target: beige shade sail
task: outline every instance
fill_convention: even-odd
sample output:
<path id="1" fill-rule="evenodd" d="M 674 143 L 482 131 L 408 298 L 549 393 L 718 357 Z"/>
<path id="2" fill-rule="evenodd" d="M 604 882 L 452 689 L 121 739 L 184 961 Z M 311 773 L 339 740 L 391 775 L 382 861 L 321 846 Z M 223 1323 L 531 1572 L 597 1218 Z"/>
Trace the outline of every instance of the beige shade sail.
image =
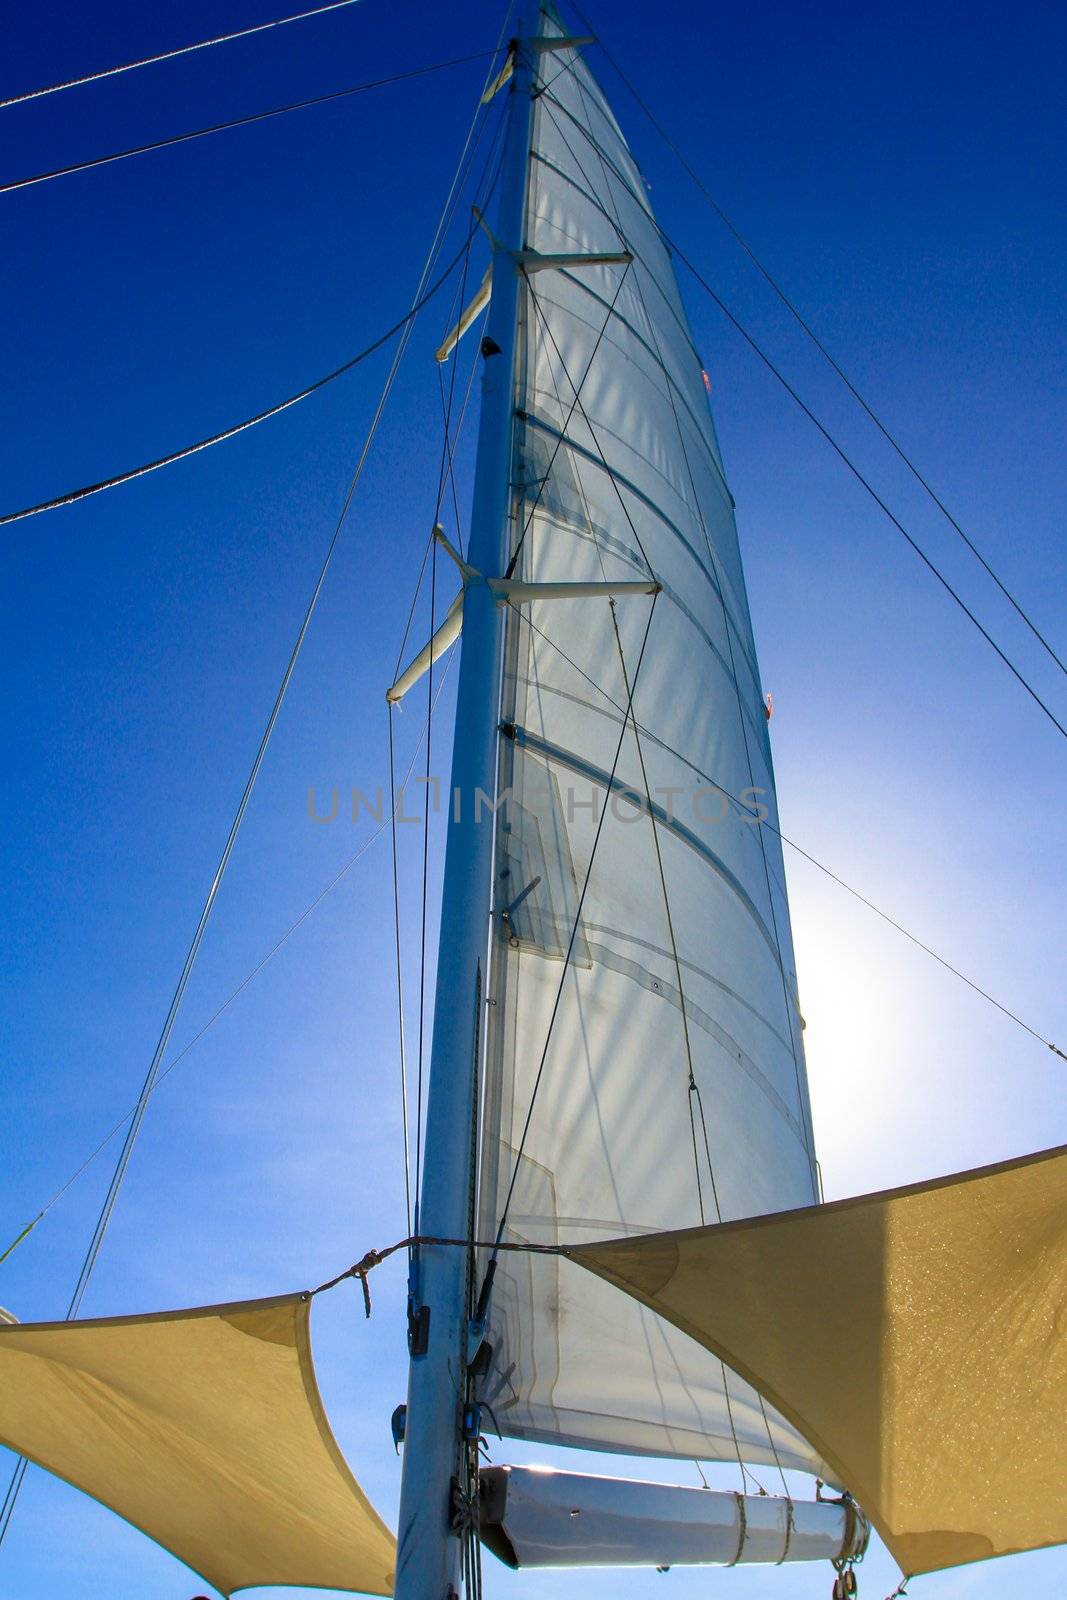
<path id="1" fill-rule="evenodd" d="M 570 1258 L 633 1295 L 721 1357 L 795 1424 L 859 1501 L 908 1575 L 1067 1541 L 1067 1146 L 1029 1157 L 910 1187 L 741 1222 L 569 1248 Z"/>
<path id="2" fill-rule="evenodd" d="M 168 1549 L 225 1594 L 253 1586 L 290 1584 L 389 1595 L 393 1588 L 396 1542 L 350 1473 L 326 1421 L 314 1374 L 309 1339 L 310 1296 L 298 1295 L 160 1314 L 37 1325 L 0 1325 L 0 1441 L 94 1497 Z"/>

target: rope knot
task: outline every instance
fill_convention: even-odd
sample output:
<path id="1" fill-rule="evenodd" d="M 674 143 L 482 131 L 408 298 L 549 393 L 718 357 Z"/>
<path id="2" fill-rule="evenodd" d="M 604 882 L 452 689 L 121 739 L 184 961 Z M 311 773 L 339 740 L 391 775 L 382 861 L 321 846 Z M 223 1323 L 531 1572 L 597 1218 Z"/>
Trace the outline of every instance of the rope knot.
<path id="1" fill-rule="evenodd" d="M 372 1307 L 368 1278 L 369 1271 L 380 1264 L 384 1258 L 381 1252 L 374 1249 L 369 1249 L 360 1261 L 352 1266 L 347 1275 L 358 1278 L 362 1289 L 366 1318 L 370 1319 Z"/>

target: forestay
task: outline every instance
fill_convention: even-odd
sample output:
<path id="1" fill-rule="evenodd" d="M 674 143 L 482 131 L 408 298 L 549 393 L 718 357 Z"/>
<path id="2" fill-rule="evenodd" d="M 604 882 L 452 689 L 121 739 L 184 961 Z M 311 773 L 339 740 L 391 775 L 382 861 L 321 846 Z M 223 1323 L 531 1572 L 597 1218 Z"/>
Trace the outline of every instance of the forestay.
<path id="1" fill-rule="evenodd" d="M 543 53 L 529 181 L 527 245 L 544 254 L 632 252 L 633 263 L 527 270 L 515 432 L 514 576 L 525 581 L 659 581 L 658 596 L 536 601 L 507 609 L 501 750 L 480 1207 L 481 1237 L 494 1234 L 515 1175 L 504 1238 L 569 1245 L 809 1205 L 816 1183 L 796 981 L 779 841 L 757 818 L 777 819 L 767 728 L 734 522 L 702 373 L 667 253 L 651 215 L 645 186 L 605 100 L 575 49 Z M 492 1370 L 484 1390 L 506 1434 L 619 1451 L 764 1461 L 820 1472 L 821 1459 L 742 1379 L 653 1312 L 558 1258 L 509 1255 L 500 1260 L 491 1313 Z M 541 33 L 559 33 L 553 18 L 542 15 Z"/>

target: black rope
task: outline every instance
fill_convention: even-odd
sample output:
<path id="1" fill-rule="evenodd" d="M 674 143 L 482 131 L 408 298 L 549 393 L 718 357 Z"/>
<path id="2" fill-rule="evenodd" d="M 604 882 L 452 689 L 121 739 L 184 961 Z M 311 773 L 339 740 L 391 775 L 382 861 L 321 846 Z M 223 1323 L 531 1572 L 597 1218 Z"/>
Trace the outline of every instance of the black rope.
<path id="1" fill-rule="evenodd" d="M 360 94 L 495 55 L 496 51 L 483 51 L 396 74 L 214 124 L 69 165 L 0 184 L 0 194 L 4 194 L 203 138 L 213 134 L 265 121 L 297 111 Z"/>
<path id="2" fill-rule="evenodd" d="M 112 1216 L 149 1100 L 157 1085 L 171 1034 L 228 864 L 325 581 L 408 340 L 407 331 L 418 309 L 430 295 L 416 293 L 416 303 L 400 325 L 406 333 L 393 361 L 345 493 L 329 543 L 230 828 L 176 986 L 101 1207 L 64 1317 L 68 1322 L 77 1316 Z M 4 1518 L 0 1528 L 0 1544 L 10 1525 L 24 1475 L 24 1458 L 18 1459 L 4 1500 Z M 450 195 L 423 268 L 419 289 L 424 284 L 442 240 L 449 212 Z M 476 224 L 471 224 L 463 249 L 468 253 Z M 370 1312 L 369 1293 L 364 1285 L 368 1316 Z"/>
<path id="3" fill-rule="evenodd" d="M 386 829 L 384 820 L 287 929 L 267 953 L 228 996 L 201 1028 L 158 1074 L 151 1093 L 194 1047 L 225 1011 L 273 958 L 296 931 Z M 110 1131 L 0 1256 L 1 1264 L 33 1230 L 137 1112 L 135 1105 Z M 481 138 L 480 132 L 464 165 L 463 157 L 444 207 L 416 295 L 416 304 L 424 304 L 419 295 L 454 212 L 456 199 L 469 172 Z M 342 515 L 346 512 L 410 336 L 410 321 L 393 359 L 344 504 Z M 421 573 L 412 602 L 396 668 L 398 672 L 421 584 Z M 390 820 L 395 828 L 396 812 L 395 789 L 395 767 L 390 763 L 391 802 Z M 493 142 L 479 182 L 480 187 L 488 182 L 497 141 Z M 409 779 L 426 733 L 425 723 L 404 778 L 405 784 Z M 446 674 L 442 674 L 437 694 L 441 693 Z M 424 571 L 429 545 L 429 540 L 422 560 Z M 475 129 L 472 122 L 468 143 Z M 494 176 L 490 185 L 490 193 L 496 181 Z"/>
<path id="4" fill-rule="evenodd" d="M 998 644 L 942 572 L 894 513 L 826 426 L 811 409 L 762 347 L 726 304 L 680 247 L 667 233 L 655 218 L 649 218 L 667 247 L 685 266 L 700 286 L 802 411 L 944 589 L 1060 734 L 1067 739 L 1067 729 Z M 542 98 L 559 109 L 587 139 L 622 184 L 631 192 L 625 178 L 578 119 L 551 94 Z"/>
<path id="5" fill-rule="evenodd" d="M 8 1530 L 10 1523 L 26 1472 L 28 1463 L 25 1457 L 21 1457 L 16 1461 L 0 1510 L 0 1544 L 2 1544 Z"/>
<path id="6" fill-rule="evenodd" d="M 666 131 L 602 41 L 598 38 L 604 57 L 659 136 L 675 156 L 706 202 L 751 261 L 777 297 L 904 464 L 1060 670 L 1067 674 L 1067 666 L 990 564 L 896 438 L 831 354 L 794 302 L 760 259 L 753 248 L 713 196 L 677 144 Z M 573 9 L 586 28 L 594 31 L 576 4 Z"/>
<path id="7" fill-rule="evenodd" d="M 0 526 L 17 522 L 38 514 L 78 502 L 103 491 L 119 486 L 179 461 L 232 438 L 265 421 L 308 398 L 368 359 L 411 324 L 417 315 L 439 292 L 463 257 L 469 245 L 469 237 L 443 271 L 407 313 L 360 352 L 329 373 L 278 403 L 215 434 L 156 459 L 101 480 L 19 510 L 0 515 Z"/>

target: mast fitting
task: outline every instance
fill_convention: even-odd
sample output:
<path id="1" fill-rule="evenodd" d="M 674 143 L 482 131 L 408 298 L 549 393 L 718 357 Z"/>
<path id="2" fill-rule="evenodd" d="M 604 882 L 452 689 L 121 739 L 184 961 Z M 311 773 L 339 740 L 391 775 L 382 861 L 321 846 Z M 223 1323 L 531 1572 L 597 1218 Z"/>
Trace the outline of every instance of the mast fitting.
<path id="1" fill-rule="evenodd" d="M 531 583 L 501 578 L 484 579 L 478 570 L 463 560 L 438 525 L 434 530 L 434 536 L 456 564 L 463 578 L 463 587 L 453 601 L 441 625 L 436 629 L 429 642 L 413 659 L 387 691 L 386 698 L 389 705 L 398 703 L 455 641 L 462 631 L 464 594 L 469 586 L 484 583 L 496 598 L 498 605 L 519 604 L 536 600 L 560 600 L 586 598 L 613 598 L 626 595 L 657 595 L 662 586 L 654 580 L 611 582 Z"/>
<path id="2" fill-rule="evenodd" d="M 443 364 L 447 359 L 462 337 L 490 301 L 492 288 L 492 261 L 487 267 L 480 286 L 466 307 L 461 313 L 455 325 L 449 331 L 435 353 L 435 359 L 438 364 Z"/>
<path id="3" fill-rule="evenodd" d="M 628 595 L 657 595 L 662 587 L 656 580 L 609 582 L 525 582 L 513 579 L 488 579 L 488 586 L 497 597 L 498 604 L 515 603 L 546 599 L 613 598 Z"/>
<path id="4" fill-rule="evenodd" d="M 531 52 L 538 55 L 556 52 L 566 49 L 577 49 L 596 42 L 594 35 L 557 37 L 537 36 L 524 41 Z M 515 59 L 519 44 L 517 38 L 509 42 L 507 57 L 500 71 L 486 88 L 481 97 L 481 105 L 489 104 L 500 90 L 508 83 L 514 73 Z"/>
<path id="5" fill-rule="evenodd" d="M 478 576 L 477 570 L 464 560 L 445 534 L 441 523 L 436 523 L 433 530 L 433 536 L 453 561 L 464 580 Z"/>
<path id="6" fill-rule="evenodd" d="M 534 53 L 541 54 L 550 53 L 567 49 L 577 49 L 596 42 L 596 37 L 592 35 L 555 37 L 551 36 L 536 36 L 525 42 Z"/>
<path id="7" fill-rule="evenodd" d="M 464 590 L 462 588 L 453 601 L 442 623 L 436 630 L 429 641 L 387 691 L 386 698 L 389 704 L 397 704 L 403 697 L 456 640 L 462 630 Z"/>
<path id="8" fill-rule="evenodd" d="M 526 274 L 553 269 L 576 269 L 597 265 L 631 265 L 634 257 L 631 251 L 592 252 L 572 252 L 556 254 L 544 253 L 531 249 L 512 252 L 514 260 Z"/>

